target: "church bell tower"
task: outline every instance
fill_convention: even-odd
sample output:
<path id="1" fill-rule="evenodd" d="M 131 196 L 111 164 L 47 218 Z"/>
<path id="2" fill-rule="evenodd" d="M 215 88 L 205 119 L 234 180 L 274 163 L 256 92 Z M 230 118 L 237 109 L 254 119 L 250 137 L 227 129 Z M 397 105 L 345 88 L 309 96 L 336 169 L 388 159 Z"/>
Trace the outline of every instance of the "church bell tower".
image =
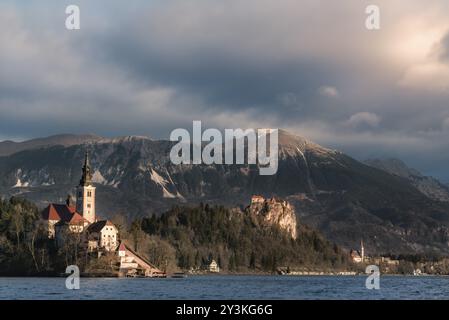
<path id="1" fill-rule="evenodd" d="M 364 262 L 365 256 L 365 251 L 364 247 L 363 240 L 361 240 L 361 248 L 360 252 L 361 250 L 360 254 L 361 258 L 361 262 Z"/>
<path id="2" fill-rule="evenodd" d="M 89 153 L 86 151 L 84 165 L 82 169 L 82 175 L 79 186 L 77 187 L 76 210 L 79 213 L 90 223 L 94 223 L 96 221 L 95 206 L 95 188 L 92 183 L 92 175 L 89 158 Z"/>

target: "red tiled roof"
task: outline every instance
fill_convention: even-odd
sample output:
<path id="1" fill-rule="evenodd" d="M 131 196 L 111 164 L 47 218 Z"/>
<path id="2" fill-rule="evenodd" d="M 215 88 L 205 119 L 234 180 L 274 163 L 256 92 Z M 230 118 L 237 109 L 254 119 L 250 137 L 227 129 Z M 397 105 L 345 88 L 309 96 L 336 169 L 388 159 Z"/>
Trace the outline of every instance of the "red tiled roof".
<path id="1" fill-rule="evenodd" d="M 59 204 L 55 204 L 51 203 L 42 213 L 42 218 L 45 220 L 55 220 L 60 221 L 60 220 L 68 222 L 72 219 L 72 217 L 76 210 L 75 208 L 76 207 Z"/>
<path id="2" fill-rule="evenodd" d="M 75 212 L 72 216 L 72 218 L 68 221 L 64 220 L 60 220 L 57 224 L 56 222 L 56 226 L 71 225 L 80 226 L 84 226 L 84 223 L 88 221 L 79 214 L 80 213 Z"/>
<path id="3" fill-rule="evenodd" d="M 79 225 L 85 223 L 83 222 L 87 222 L 88 221 L 79 214 L 80 213 L 74 212 L 72 216 L 72 217 L 68 223 L 72 225 Z"/>

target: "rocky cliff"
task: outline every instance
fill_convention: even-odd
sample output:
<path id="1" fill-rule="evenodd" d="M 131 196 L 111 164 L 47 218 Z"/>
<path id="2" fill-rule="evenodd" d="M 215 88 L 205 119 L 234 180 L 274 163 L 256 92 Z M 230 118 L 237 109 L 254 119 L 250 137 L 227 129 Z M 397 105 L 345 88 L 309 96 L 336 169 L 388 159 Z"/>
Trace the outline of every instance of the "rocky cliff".
<path id="1" fill-rule="evenodd" d="M 247 212 L 252 215 L 258 217 L 262 218 L 262 224 L 269 225 L 273 225 L 277 226 L 281 229 L 286 231 L 295 240 L 297 236 L 297 219 L 295 211 L 293 207 L 286 201 L 274 198 L 266 199 L 262 197 L 258 196 L 253 196 L 251 204 L 247 208 Z"/>

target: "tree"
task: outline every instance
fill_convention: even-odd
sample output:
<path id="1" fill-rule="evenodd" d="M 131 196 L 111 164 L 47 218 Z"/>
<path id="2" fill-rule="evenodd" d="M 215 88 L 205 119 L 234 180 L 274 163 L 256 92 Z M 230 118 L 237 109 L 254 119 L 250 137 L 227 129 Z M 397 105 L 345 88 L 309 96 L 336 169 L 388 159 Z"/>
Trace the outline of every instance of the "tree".
<path id="1" fill-rule="evenodd" d="M 141 222 L 140 220 L 136 220 L 132 222 L 129 232 L 131 241 L 132 241 L 133 247 L 135 252 L 139 251 L 139 247 L 140 243 L 144 240 L 145 234 L 142 229 L 141 226 Z"/>
<path id="2" fill-rule="evenodd" d="M 117 228 L 120 235 L 124 235 L 122 236 L 125 237 L 125 233 L 127 230 L 128 224 L 125 215 L 121 214 L 115 214 L 111 219 L 111 221 L 116 227 Z"/>
<path id="3" fill-rule="evenodd" d="M 253 252 L 252 250 L 250 259 L 250 263 L 249 267 L 254 270 L 256 267 L 256 259 L 254 251 Z"/>
<path id="4" fill-rule="evenodd" d="M 26 241 L 26 245 L 31 255 L 37 272 L 40 272 L 42 267 L 44 267 L 45 261 L 42 256 L 40 261 L 37 256 L 38 252 L 37 243 L 38 241 L 46 238 L 47 234 L 46 230 L 42 223 L 36 222 L 35 228 L 34 228 L 27 233 Z M 45 248 L 41 248 L 41 254 L 44 255 L 45 253 Z"/>
<path id="5" fill-rule="evenodd" d="M 85 252 L 83 252 L 82 243 L 82 237 L 81 233 L 71 231 L 69 225 L 59 227 L 60 229 L 58 233 L 57 244 L 59 254 L 64 258 L 65 266 L 72 265 L 77 265 L 81 270 L 80 262 L 83 261 L 81 258 Z"/>
<path id="6" fill-rule="evenodd" d="M 176 251 L 167 241 L 163 240 L 159 237 L 155 236 L 148 237 L 148 244 L 147 255 L 150 262 L 151 262 L 159 268 L 164 270 L 165 272 L 169 271 L 170 272 L 177 270 L 176 255 Z"/>

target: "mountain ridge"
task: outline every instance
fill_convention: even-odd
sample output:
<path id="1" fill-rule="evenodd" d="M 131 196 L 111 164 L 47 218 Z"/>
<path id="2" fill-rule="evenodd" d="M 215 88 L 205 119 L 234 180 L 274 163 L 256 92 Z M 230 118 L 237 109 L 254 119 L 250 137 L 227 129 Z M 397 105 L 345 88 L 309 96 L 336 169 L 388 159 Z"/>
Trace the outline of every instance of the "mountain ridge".
<path id="1" fill-rule="evenodd" d="M 355 248 L 363 237 L 368 253 L 408 253 L 433 251 L 449 253 L 449 204 L 428 198 L 406 179 L 360 162 L 341 152 L 322 147 L 301 137 L 280 131 L 279 171 L 274 176 L 260 176 L 257 165 L 173 165 L 168 157 L 174 142 L 144 138 L 130 138 L 94 141 L 78 145 L 65 146 L 57 145 L 44 148 L 25 150 L 0 158 L 0 193 L 6 196 L 14 195 L 24 197 L 37 203 L 42 207 L 50 202 L 62 202 L 78 183 L 85 150 L 90 150 L 93 176 L 97 187 L 97 211 L 104 217 L 122 213 L 130 218 L 149 216 L 154 213 L 159 214 L 176 205 L 206 203 L 234 206 L 247 206 L 252 195 L 258 194 L 268 198 L 273 196 L 286 199 L 295 207 L 299 219 L 324 233 L 330 240 L 347 248 Z"/>
<path id="2" fill-rule="evenodd" d="M 390 173 L 407 179 L 420 191 L 425 195 L 432 199 L 440 201 L 449 202 L 449 186 L 444 184 L 434 177 L 425 176 L 417 170 L 409 167 L 401 160 L 393 158 L 387 158 L 385 159 L 368 159 L 363 162 L 367 164 Z"/>
<path id="3" fill-rule="evenodd" d="M 18 152 L 34 149 L 40 148 L 44 148 L 53 146 L 58 145 L 68 146 L 81 144 L 89 142 L 99 141 L 104 138 L 93 134 L 83 134 L 79 135 L 75 134 L 59 134 L 46 137 L 40 138 L 31 139 L 23 141 L 18 142 L 9 140 L 0 141 L 0 156 L 8 156 Z"/>

